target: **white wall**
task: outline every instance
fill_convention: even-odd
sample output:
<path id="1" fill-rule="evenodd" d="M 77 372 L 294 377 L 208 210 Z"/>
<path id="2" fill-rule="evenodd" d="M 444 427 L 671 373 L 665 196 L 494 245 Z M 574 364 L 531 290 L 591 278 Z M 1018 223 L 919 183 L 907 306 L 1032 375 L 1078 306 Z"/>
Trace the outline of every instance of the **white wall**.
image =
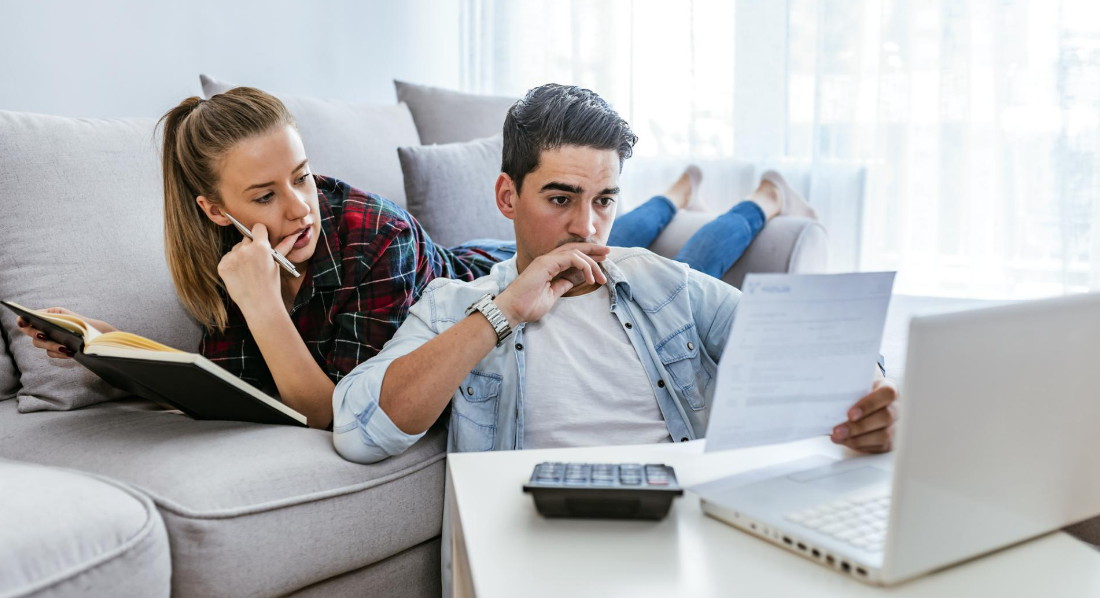
<path id="1" fill-rule="evenodd" d="M 460 0 L 329 0 L 309 2 L 286 0 L 189 0 L 185 2 L 153 0 L 0 0 L 0 109 L 86 117 L 159 116 L 187 96 L 201 94 L 198 73 L 205 73 L 225 81 L 256 86 L 268 91 L 376 103 L 394 103 L 393 78 L 453 88 L 460 86 Z"/>

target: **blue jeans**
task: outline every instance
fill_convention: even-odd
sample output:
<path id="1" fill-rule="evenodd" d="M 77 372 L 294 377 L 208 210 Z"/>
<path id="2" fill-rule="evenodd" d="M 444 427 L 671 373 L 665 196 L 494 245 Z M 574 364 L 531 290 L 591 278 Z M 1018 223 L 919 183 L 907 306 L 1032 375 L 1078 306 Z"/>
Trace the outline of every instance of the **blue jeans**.
<path id="1" fill-rule="evenodd" d="M 762 209 L 752 201 L 743 201 L 697 230 L 674 258 L 703 273 L 719 278 L 737 261 L 764 226 L 766 219 Z M 608 246 L 627 247 L 649 247 L 672 220 L 677 210 L 674 204 L 664 196 L 654 196 L 641 205 L 616 219 L 608 239 Z M 514 256 L 516 251 L 515 242 L 486 239 L 474 239 L 451 250 L 457 250 L 464 247 L 473 247 L 490 255 L 495 261 L 503 261 Z"/>
<path id="2" fill-rule="evenodd" d="M 764 226 L 766 219 L 762 209 L 752 201 L 743 201 L 697 230 L 673 259 L 687 264 L 694 269 L 712 276 L 720 278 L 738 259 Z M 649 247 L 674 217 L 677 209 L 671 201 L 663 196 L 655 196 L 640 206 L 621 216 L 616 220 L 608 239 L 608 245 L 623 247 Z"/>

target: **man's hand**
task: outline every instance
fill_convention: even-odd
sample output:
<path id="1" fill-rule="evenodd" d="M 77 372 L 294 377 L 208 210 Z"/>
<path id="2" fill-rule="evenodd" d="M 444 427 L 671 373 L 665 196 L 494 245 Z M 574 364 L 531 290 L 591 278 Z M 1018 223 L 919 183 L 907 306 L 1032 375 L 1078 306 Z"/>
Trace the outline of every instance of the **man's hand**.
<path id="1" fill-rule="evenodd" d="M 548 312 L 558 298 L 579 284 L 605 284 L 608 280 L 597 264 L 606 258 L 610 250 L 607 246 L 586 243 L 568 243 L 535 259 L 494 301 L 506 316 L 513 327 L 524 322 L 536 321 Z"/>
<path id="2" fill-rule="evenodd" d="M 871 392 L 857 401 L 848 411 L 848 421 L 834 428 L 831 437 L 834 443 L 841 444 L 855 450 L 872 453 L 880 453 L 892 450 L 895 431 L 895 423 L 898 418 L 896 402 L 899 396 L 896 386 L 891 379 L 880 378 L 875 381 Z"/>

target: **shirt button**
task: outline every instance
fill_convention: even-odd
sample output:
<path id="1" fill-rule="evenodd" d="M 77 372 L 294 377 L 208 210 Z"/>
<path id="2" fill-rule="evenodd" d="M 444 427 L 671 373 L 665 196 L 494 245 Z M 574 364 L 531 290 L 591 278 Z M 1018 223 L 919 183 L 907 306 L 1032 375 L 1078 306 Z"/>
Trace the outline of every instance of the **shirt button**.
<path id="1" fill-rule="evenodd" d="M 624 324 L 627 329 L 632 329 L 632 323 L 628 322 L 627 322 Z"/>
<path id="2" fill-rule="evenodd" d="M 694 350 L 694 345 L 692 342 L 688 342 L 687 345 L 687 349 L 690 351 Z"/>
<path id="3" fill-rule="evenodd" d="M 659 379 L 657 383 L 658 387 L 663 388 L 665 385 L 664 381 Z"/>
<path id="4" fill-rule="evenodd" d="M 518 351 L 522 351 L 523 349 L 523 345 L 520 343 L 516 343 L 515 345 L 515 349 Z"/>
<path id="5" fill-rule="evenodd" d="M 474 393 L 474 389 L 471 387 L 467 387 L 466 391 L 467 391 L 468 394 L 472 396 Z"/>

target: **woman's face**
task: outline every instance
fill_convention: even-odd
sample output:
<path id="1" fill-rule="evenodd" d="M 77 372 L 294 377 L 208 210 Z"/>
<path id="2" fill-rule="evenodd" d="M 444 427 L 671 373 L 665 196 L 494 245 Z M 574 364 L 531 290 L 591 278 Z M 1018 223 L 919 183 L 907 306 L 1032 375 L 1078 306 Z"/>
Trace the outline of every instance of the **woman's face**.
<path id="1" fill-rule="evenodd" d="M 267 227 L 270 245 L 274 248 L 290 237 L 296 237 L 286 256 L 295 265 L 304 264 L 313 256 L 320 231 L 320 220 L 317 191 L 299 134 L 294 127 L 288 125 L 239 142 L 226 153 L 221 162 L 219 176 L 220 205 L 211 203 L 204 195 L 196 199 L 210 220 L 222 226 L 232 226 L 221 212 L 227 212 L 251 230 L 260 222 Z"/>

